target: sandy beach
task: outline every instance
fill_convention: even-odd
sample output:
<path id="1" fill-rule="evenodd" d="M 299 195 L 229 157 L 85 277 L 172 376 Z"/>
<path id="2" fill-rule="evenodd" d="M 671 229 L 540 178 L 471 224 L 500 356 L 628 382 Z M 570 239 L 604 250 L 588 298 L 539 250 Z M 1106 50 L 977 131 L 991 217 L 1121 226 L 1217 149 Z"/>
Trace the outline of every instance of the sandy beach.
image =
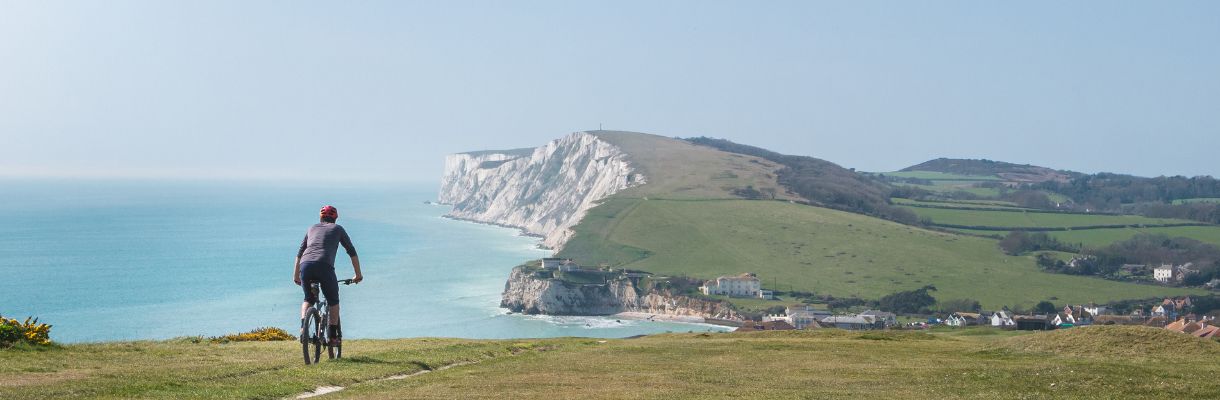
<path id="1" fill-rule="evenodd" d="M 670 322 L 693 323 L 706 323 L 705 318 L 694 316 L 686 316 L 650 313 L 638 312 L 621 312 L 623 313 L 614 314 L 613 317 L 623 319 L 657 321 Z"/>

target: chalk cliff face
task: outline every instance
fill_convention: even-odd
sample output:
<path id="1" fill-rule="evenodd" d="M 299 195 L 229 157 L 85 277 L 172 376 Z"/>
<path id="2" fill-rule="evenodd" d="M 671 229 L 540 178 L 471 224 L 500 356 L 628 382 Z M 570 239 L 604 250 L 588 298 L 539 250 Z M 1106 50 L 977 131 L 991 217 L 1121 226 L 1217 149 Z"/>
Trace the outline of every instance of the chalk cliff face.
<path id="1" fill-rule="evenodd" d="M 635 173 L 621 149 L 586 132 L 577 132 L 534 149 L 477 152 L 454 154 L 447 157 L 438 202 L 453 205 L 448 217 L 519 228 L 530 234 L 541 236 L 545 247 L 559 249 L 572 235 L 571 229 L 596 202 L 623 189 L 645 183 L 644 176 Z"/>
<path id="2" fill-rule="evenodd" d="M 742 319 L 733 308 L 723 303 L 702 300 L 655 290 L 647 291 L 640 290 L 628 279 L 614 280 L 606 284 L 578 284 L 552 279 L 540 279 L 521 267 L 516 267 L 512 272 L 507 282 L 501 305 L 515 312 L 530 314 L 563 315 L 608 315 L 623 312 L 639 312 L 738 321 Z"/>

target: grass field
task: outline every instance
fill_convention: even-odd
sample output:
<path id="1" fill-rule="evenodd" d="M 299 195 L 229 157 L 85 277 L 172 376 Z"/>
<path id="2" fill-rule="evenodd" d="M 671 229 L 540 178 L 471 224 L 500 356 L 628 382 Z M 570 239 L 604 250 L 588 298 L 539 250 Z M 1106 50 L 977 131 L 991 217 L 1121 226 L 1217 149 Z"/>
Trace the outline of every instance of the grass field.
<path id="1" fill-rule="evenodd" d="M 999 177 L 995 175 L 984 176 L 982 175 L 967 175 L 955 174 L 933 171 L 897 171 L 895 172 L 873 173 L 879 175 L 884 175 L 888 177 L 909 178 L 932 180 L 944 180 L 949 181 L 953 180 L 966 181 L 1000 181 Z"/>
<path id="2" fill-rule="evenodd" d="M 1090 327 L 1051 332 L 1027 333 L 989 329 L 937 330 L 930 333 L 891 331 L 853 332 L 837 330 L 657 335 L 634 339 L 461 340 L 445 339 L 364 340 L 348 342 L 348 359 L 311 366 L 299 365 L 296 342 L 210 344 L 179 341 L 71 345 L 47 350 L 0 350 L 0 399 L 52 399 L 70 397 L 114 399 L 149 398 L 184 399 L 254 398 L 263 399 L 290 398 L 324 385 L 343 388 L 318 399 L 490 399 L 581 398 L 585 399 L 810 398 L 1020 398 L 1216 398 L 1220 393 L 1220 344 L 1150 327 Z"/>
<path id="3" fill-rule="evenodd" d="M 929 218 L 933 223 L 957 225 L 1006 227 L 1022 227 L 1026 228 L 1041 227 L 1064 228 L 1085 226 L 1130 225 L 1143 224 L 1147 225 L 1185 223 L 1198 223 L 1194 221 L 1173 219 L 1151 218 L 1132 215 L 1098 215 L 1026 212 L 1009 212 L 970 210 L 959 210 L 905 207 L 914 212 L 921 218 Z"/>
<path id="4" fill-rule="evenodd" d="M 900 198 L 892 198 L 891 202 L 897 205 L 901 205 L 943 207 L 962 209 L 1000 209 L 1023 210 L 1029 210 L 1029 209 L 1016 206 L 1014 203 L 1009 202 L 981 200 L 971 201 L 937 201 L 915 200 Z"/>
<path id="5" fill-rule="evenodd" d="M 902 183 L 894 183 L 896 185 L 916 187 L 936 193 L 944 193 L 946 194 L 961 191 L 969 193 L 977 196 L 989 198 L 995 198 L 1000 196 L 1000 190 L 996 188 L 992 188 L 974 187 L 972 182 L 952 181 L 934 181 L 933 185 L 929 185 Z"/>
<path id="6" fill-rule="evenodd" d="M 1047 232 L 1052 236 L 1065 243 L 1080 244 L 1089 247 L 1103 247 L 1116 242 L 1129 239 L 1139 233 L 1162 234 L 1174 237 L 1185 237 L 1220 246 L 1220 226 L 1186 226 L 1182 227 L 1130 228 L 1085 230 L 1054 232 Z"/>
<path id="7" fill-rule="evenodd" d="M 689 201 L 612 199 L 592 210 L 586 220 L 576 227 L 576 235 L 558 255 L 591 264 L 602 262 L 663 274 L 710 278 L 721 275 L 755 272 L 769 289 L 812 291 L 816 293 L 871 298 L 933 284 L 940 290 L 932 293 L 939 299 L 977 298 L 987 308 L 1022 305 L 1028 307 L 1042 300 L 1077 303 L 1192 293 L 1197 291 L 1132 284 L 1075 276 L 1039 272 L 1031 257 L 1005 257 L 992 240 L 929 231 L 855 214 L 776 201 Z"/>
<path id="8" fill-rule="evenodd" d="M 1201 203 L 1220 203 L 1220 198 L 1195 198 L 1191 199 L 1181 199 L 1173 201 L 1173 204 L 1178 204 Z"/>
<path id="9" fill-rule="evenodd" d="M 729 192 L 735 188 L 753 187 L 757 189 L 775 188 L 778 198 L 797 199 L 785 194 L 785 190 L 776 182 L 775 171 L 780 167 L 769 161 L 755 157 L 723 152 L 709 147 L 695 145 L 681 140 L 633 132 L 597 131 L 597 136 L 621 148 L 629 154 L 634 166 L 647 177 L 647 184 L 621 192 L 619 197 L 640 197 L 682 199 L 719 199 L 738 198 Z"/>

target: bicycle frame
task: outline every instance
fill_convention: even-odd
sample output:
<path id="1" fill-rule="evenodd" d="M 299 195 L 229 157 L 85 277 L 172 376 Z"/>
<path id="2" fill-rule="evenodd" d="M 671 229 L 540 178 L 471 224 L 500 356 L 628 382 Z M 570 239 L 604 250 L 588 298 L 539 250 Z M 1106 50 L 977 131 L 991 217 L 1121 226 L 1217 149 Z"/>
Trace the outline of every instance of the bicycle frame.
<path id="1" fill-rule="evenodd" d="M 311 364 L 310 345 L 314 346 L 312 364 L 320 361 L 321 348 L 326 346 L 329 359 L 342 358 L 342 349 L 341 338 L 332 342 L 331 333 L 329 328 L 330 314 L 330 306 L 324 296 L 320 296 L 321 287 L 319 282 L 309 282 L 311 292 L 317 300 L 306 309 L 305 315 L 301 321 L 302 330 L 300 340 L 306 365 Z M 338 282 L 348 286 L 354 282 L 350 278 Z"/>

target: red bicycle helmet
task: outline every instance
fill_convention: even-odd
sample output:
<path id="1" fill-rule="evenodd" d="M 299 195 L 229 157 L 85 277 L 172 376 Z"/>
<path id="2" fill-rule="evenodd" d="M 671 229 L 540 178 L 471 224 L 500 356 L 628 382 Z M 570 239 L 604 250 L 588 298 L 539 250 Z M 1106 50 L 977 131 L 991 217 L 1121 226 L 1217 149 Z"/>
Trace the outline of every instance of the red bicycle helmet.
<path id="1" fill-rule="evenodd" d="M 338 209 L 330 205 L 326 205 L 320 209 L 320 216 L 325 218 L 338 219 Z"/>

